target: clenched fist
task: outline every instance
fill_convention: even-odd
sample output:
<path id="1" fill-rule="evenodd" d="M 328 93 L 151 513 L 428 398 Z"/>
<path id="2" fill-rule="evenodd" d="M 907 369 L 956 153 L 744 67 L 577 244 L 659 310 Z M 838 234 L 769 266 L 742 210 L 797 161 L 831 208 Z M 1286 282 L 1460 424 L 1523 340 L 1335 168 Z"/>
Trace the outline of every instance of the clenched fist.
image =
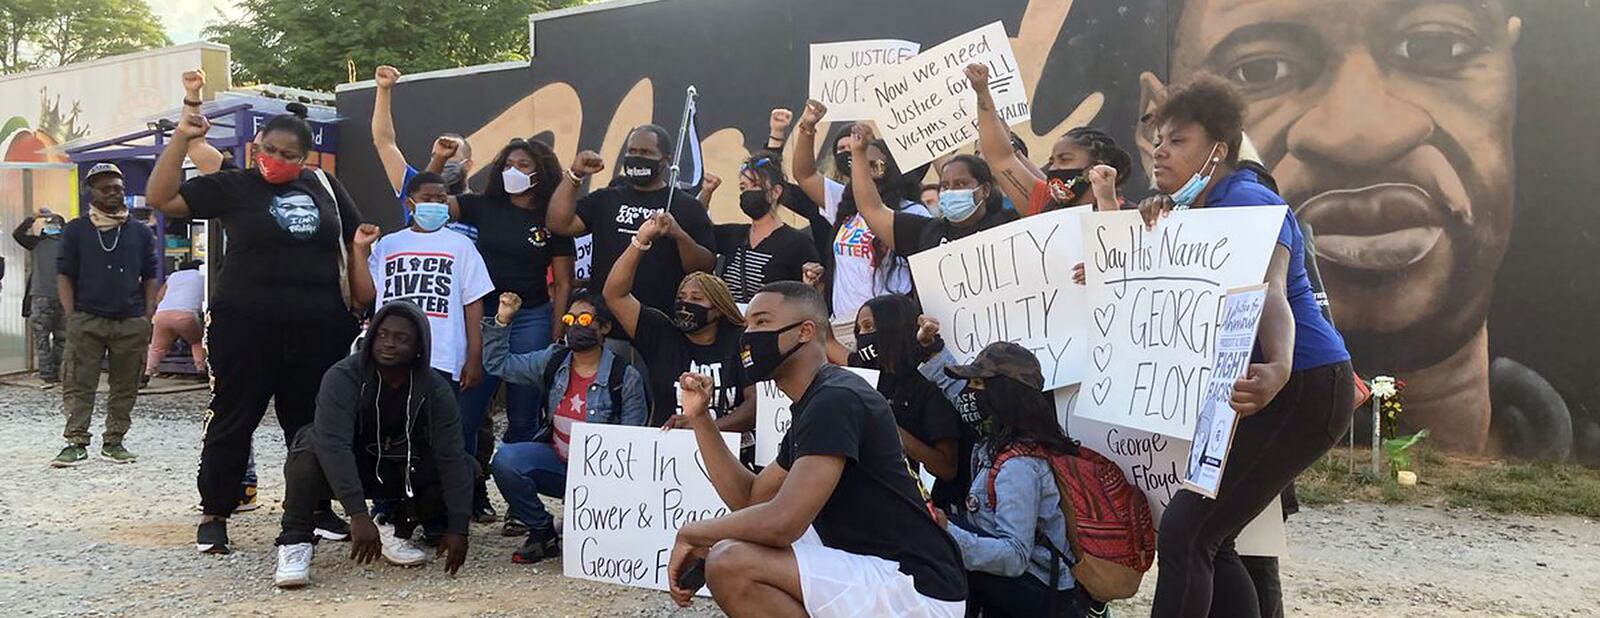
<path id="1" fill-rule="evenodd" d="M 570 170 L 581 177 L 590 175 L 602 171 L 605 167 L 604 160 L 596 153 L 592 151 L 587 150 L 578 152 Z"/>
<path id="2" fill-rule="evenodd" d="M 394 67 L 387 65 L 381 65 L 376 68 L 374 77 L 378 88 L 386 90 L 393 87 L 397 82 L 401 75 L 400 71 Z"/>

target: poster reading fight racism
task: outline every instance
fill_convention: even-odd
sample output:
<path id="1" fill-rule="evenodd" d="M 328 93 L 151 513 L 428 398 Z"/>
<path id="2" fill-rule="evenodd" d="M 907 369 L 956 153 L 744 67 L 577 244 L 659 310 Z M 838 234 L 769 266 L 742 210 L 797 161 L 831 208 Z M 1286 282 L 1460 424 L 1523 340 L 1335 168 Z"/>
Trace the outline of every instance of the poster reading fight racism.
<path id="1" fill-rule="evenodd" d="M 759 465 L 770 465 L 777 457 L 781 440 L 790 427 L 792 419 L 791 410 L 792 400 L 770 380 L 756 384 L 757 394 L 755 460 Z M 861 377 L 874 387 L 878 384 L 879 374 L 877 370 L 861 368 L 845 368 Z"/>
<path id="2" fill-rule="evenodd" d="M 970 362 L 985 346 L 998 341 L 1014 342 L 1033 351 L 1041 364 L 1046 390 L 1081 381 L 1087 352 L 1085 289 L 1072 281 L 1072 266 L 1084 260 L 1080 218 L 1091 209 L 1090 205 L 1032 216 L 912 255 L 909 260 L 925 314 L 939 320 L 941 331 L 952 354 L 962 363 Z"/>
<path id="3" fill-rule="evenodd" d="M 1185 487 L 1210 498 L 1216 497 L 1233 438 L 1233 432 L 1239 417 L 1230 403 L 1234 382 L 1244 376 L 1254 348 L 1255 336 L 1266 298 L 1267 285 L 1263 284 L 1229 290 L 1224 298 L 1210 377 L 1204 390 L 1202 403 L 1193 436 L 1184 482 Z"/>
<path id="4" fill-rule="evenodd" d="M 1079 386 L 1075 385 L 1055 390 L 1057 408 L 1066 416 L 1065 427 L 1069 435 L 1086 447 L 1115 462 L 1122 470 L 1128 482 L 1144 492 L 1148 499 L 1153 521 L 1159 526 L 1167 504 L 1180 489 L 1184 489 L 1181 477 L 1182 467 L 1189 458 L 1190 446 L 1188 441 L 1096 421 L 1080 415 L 1084 401 L 1079 392 Z M 1235 547 L 1240 554 L 1258 556 L 1282 556 L 1287 552 L 1286 529 L 1281 515 L 1282 509 L 1279 499 L 1275 499 L 1241 532 Z M 1078 407 L 1074 411 L 1074 398 Z"/>
<path id="5" fill-rule="evenodd" d="M 1222 301 L 1228 289 L 1261 283 L 1287 212 L 1284 206 L 1185 210 L 1160 220 L 1154 229 L 1147 229 L 1138 211 L 1085 214 L 1082 227 L 1087 300 L 1091 315 L 1088 321 L 1089 361 L 1083 383 L 1086 395 L 1078 402 L 1079 416 L 1186 440 L 1191 438 L 1211 369 Z"/>
<path id="6" fill-rule="evenodd" d="M 874 74 L 888 67 L 893 67 L 916 55 L 920 49 L 920 44 L 909 41 L 887 39 L 827 43 L 814 43 L 810 45 L 810 62 L 809 97 L 825 104 L 828 110 L 824 117 L 825 121 L 849 121 L 870 119 L 873 109 L 870 86 Z"/>
<path id="7" fill-rule="evenodd" d="M 989 87 L 1000 117 L 1008 126 L 1027 120 L 1031 114 L 1019 67 L 1002 23 L 997 21 L 942 43 L 877 74 L 868 89 L 872 111 L 872 117 L 901 170 L 913 169 L 977 140 L 976 96 L 963 72 L 968 64 L 987 64 L 990 72 Z"/>
<path id="8" fill-rule="evenodd" d="M 678 529 L 690 522 L 722 516 L 730 512 L 713 489 L 691 429 L 664 431 L 657 428 L 581 423 L 573 424 L 567 482 L 563 508 L 563 571 L 565 576 L 658 590 L 668 590 L 667 571 L 670 554 Z M 739 437 L 735 433 L 722 433 L 728 449 L 737 452 Z"/>

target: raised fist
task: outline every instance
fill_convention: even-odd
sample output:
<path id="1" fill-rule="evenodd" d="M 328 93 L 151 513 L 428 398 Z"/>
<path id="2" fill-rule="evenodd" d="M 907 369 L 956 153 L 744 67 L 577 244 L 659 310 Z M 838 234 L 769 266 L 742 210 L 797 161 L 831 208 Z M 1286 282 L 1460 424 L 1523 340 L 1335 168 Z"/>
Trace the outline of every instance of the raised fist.
<path id="1" fill-rule="evenodd" d="M 195 113 L 184 113 L 174 131 L 174 139 L 192 140 L 205 138 L 209 130 L 209 122 L 205 117 Z"/>
<path id="2" fill-rule="evenodd" d="M 770 133 L 775 136 L 782 136 L 789 126 L 792 120 L 793 115 L 790 110 L 783 108 L 776 108 L 770 111 L 769 122 Z"/>
<path id="3" fill-rule="evenodd" d="M 803 110 L 800 125 L 807 128 L 814 128 L 817 123 L 824 117 L 827 111 L 826 105 L 814 99 L 808 99 Z"/>
<path id="4" fill-rule="evenodd" d="M 496 318 L 497 322 L 500 324 L 510 325 L 515 315 L 520 309 L 523 302 L 520 296 L 512 292 L 504 292 L 500 294 Z"/>
<path id="5" fill-rule="evenodd" d="M 402 74 L 394 67 L 387 65 L 381 65 L 376 68 L 374 77 L 378 88 L 386 90 L 393 87 Z"/>
<path id="6" fill-rule="evenodd" d="M 986 64 L 978 63 L 974 63 L 966 66 L 964 72 L 969 82 L 976 91 L 983 91 L 988 89 L 990 74 L 989 68 Z"/>
<path id="7" fill-rule="evenodd" d="M 367 223 L 359 225 L 356 230 L 353 241 L 357 247 L 369 248 L 378 240 L 381 235 L 381 228 L 374 224 Z"/>
<path id="8" fill-rule="evenodd" d="M 453 137 L 440 135 L 435 141 L 432 146 L 432 156 L 441 159 L 448 159 L 454 157 L 459 150 L 461 143 L 461 139 Z"/>
<path id="9" fill-rule="evenodd" d="M 205 72 L 201 69 L 187 71 L 182 74 L 182 83 L 184 88 L 187 93 L 196 98 L 203 89 L 206 84 Z"/>
<path id="10" fill-rule="evenodd" d="M 602 171 L 605 167 L 604 160 L 596 153 L 592 151 L 586 150 L 578 153 L 571 168 L 572 171 L 581 177 L 590 175 Z"/>

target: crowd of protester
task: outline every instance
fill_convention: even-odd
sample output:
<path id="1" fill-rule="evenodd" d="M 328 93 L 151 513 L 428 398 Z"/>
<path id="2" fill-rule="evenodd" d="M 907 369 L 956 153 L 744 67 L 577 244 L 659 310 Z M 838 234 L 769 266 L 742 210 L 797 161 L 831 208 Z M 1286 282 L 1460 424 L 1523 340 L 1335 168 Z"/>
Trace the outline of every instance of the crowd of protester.
<path id="1" fill-rule="evenodd" d="M 1108 606 L 1073 577 L 1073 524 L 1050 458 L 1076 454 L 1032 354 L 1015 344 L 994 343 L 964 366 L 944 346 L 937 321 L 921 314 L 906 257 L 1013 221 L 1066 207 L 1136 208 L 1121 195 L 1132 159 L 1102 128 L 1079 127 L 1060 137 L 1042 165 L 1033 162 L 997 114 L 984 65 L 972 65 L 965 74 L 977 97 L 978 154 L 945 156 L 925 168 L 903 171 L 867 122 L 838 127 L 820 170 L 816 143 L 825 106 L 807 100 L 790 134 L 791 111 L 769 112 L 770 136 L 736 171 L 742 222 L 713 225 L 707 203 L 722 181 L 711 174 L 697 196 L 671 178 L 674 137 L 655 124 L 631 129 L 620 153 L 581 152 L 565 163 L 540 139 L 512 139 L 475 173 L 470 145 L 457 134 L 440 135 L 419 171 L 399 148 L 390 112 L 400 71 L 378 67 L 372 137 L 405 225 L 387 233 L 367 222 L 336 176 L 305 164 L 313 142 L 302 105 L 262 125 L 245 168 L 231 167 L 207 142 L 196 71 L 186 74 L 185 112 L 149 177 L 145 199 L 169 219 L 217 220 L 228 238 L 225 259 L 207 300 L 198 262 L 158 280 L 154 234 L 128 217 L 121 171 L 108 164 L 88 170 L 86 215 L 69 220 L 46 211 L 21 223 L 13 235 L 33 256 L 28 311 L 42 380 L 62 383 L 67 444 L 52 464 L 71 467 L 85 461 L 101 358 L 108 358 L 110 389 L 101 456 L 122 463 L 137 458 L 123 446 L 136 392 L 180 338 L 212 385 L 197 481 L 201 502 L 195 544 L 202 553 L 229 553 L 228 517 L 255 504 L 251 437 L 271 401 L 288 448 L 275 584 L 286 588 L 308 585 L 317 542 L 348 540 L 356 562 L 425 563 L 432 544 L 452 574 L 463 565 L 472 523 L 497 523 L 489 480 L 509 507 L 499 532 L 526 538 L 509 560 L 528 565 L 561 555 L 561 529 L 540 498 L 564 496 L 572 425 L 581 422 L 691 429 L 711 481 L 732 514 L 683 526 L 668 567 L 676 601 L 691 602 L 685 573 L 701 571 L 716 602 L 731 615 L 1101 616 Z M 1179 491 L 1160 524 L 1156 616 L 1258 615 L 1256 589 L 1232 545 L 1242 528 L 1334 441 L 1354 404 L 1348 353 L 1310 291 L 1302 230 L 1289 214 L 1276 241 L 1256 360 L 1234 388 L 1233 405 L 1243 414 L 1229 467 L 1217 500 Z M 1148 119 L 1156 137 L 1153 195 L 1136 206 L 1150 223 L 1174 209 L 1282 204 L 1265 172 L 1241 161 L 1243 102 L 1224 81 L 1203 77 L 1173 92 Z M 792 399 L 794 419 L 771 466 L 754 462 L 755 384 L 768 379 Z M 575 275 L 575 241 L 587 234 L 594 248 L 590 279 Z M 617 154 L 616 182 L 594 187 L 606 154 Z M 505 431 L 496 437 L 490 409 L 503 384 Z M 876 369 L 876 387 L 838 366 Z M 742 432 L 741 449 L 729 450 L 719 433 Z M 808 224 L 790 226 L 784 209 Z"/>

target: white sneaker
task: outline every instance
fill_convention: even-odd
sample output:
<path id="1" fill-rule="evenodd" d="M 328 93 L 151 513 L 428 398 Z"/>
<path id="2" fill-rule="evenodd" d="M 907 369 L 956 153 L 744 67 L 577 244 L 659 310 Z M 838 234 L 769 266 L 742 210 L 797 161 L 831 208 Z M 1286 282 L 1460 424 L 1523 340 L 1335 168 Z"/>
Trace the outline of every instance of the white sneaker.
<path id="1" fill-rule="evenodd" d="M 278 546 L 278 563 L 275 575 L 275 585 L 280 588 L 298 588 L 309 584 L 314 547 L 313 543 L 301 543 L 289 545 Z"/>
<path id="2" fill-rule="evenodd" d="M 427 561 L 427 555 L 425 551 L 417 547 L 408 539 L 398 538 L 395 533 L 394 525 L 386 523 L 377 524 L 382 546 L 382 554 L 385 560 L 392 564 L 399 566 L 415 566 L 423 564 Z"/>

